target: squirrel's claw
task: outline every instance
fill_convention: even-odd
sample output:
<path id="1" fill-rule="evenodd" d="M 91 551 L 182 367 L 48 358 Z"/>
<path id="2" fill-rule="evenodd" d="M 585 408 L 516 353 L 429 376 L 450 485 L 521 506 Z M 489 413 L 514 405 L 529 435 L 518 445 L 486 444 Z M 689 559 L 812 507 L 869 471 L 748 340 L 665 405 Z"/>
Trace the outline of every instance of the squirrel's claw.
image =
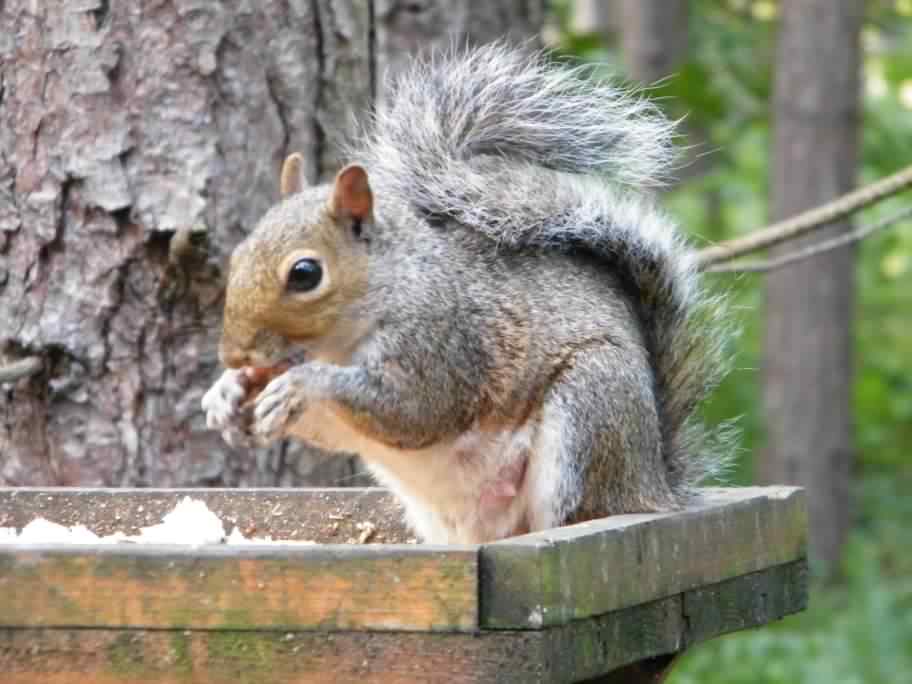
<path id="1" fill-rule="evenodd" d="M 232 370 L 227 370 L 206 393 L 202 398 L 201 406 L 206 415 L 207 428 L 224 431 L 229 428 L 234 428 L 243 422 L 243 403 L 247 394 L 247 389 L 242 383 L 241 377 L 242 371 Z"/>
<path id="2" fill-rule="evenodd" d="M 246 403 L 249 396 L 249 388 L 246 382 L 243 370 L 226 370 L 216 383 L 208 390 L 202 399 L 201 406 L 206 415 L 206 422 L 209 429 L 218 430 L 227 444 L 238 449 L 269 445 L 285 436 L 287 429 L 298 417 L 301 406 L 299 384 L 287 373 L 269 383 L 256 400 L 253 407 Z"/>
<path id="3" fill-rule="evenodd" d="M 299 417 L 303 409 L 303 390 L 293 369 L 271 381 L 256 400 L 253 415 L 253 432 L 259 444 L 267 445 L 285 436 L 289 428 Z"/>
<path id="4" fill-rule="evenodd" d="M 226 370 L 216 383 L 206 392 L 201 402 L 202 409 L 206 414 L 206 422 L 209 429 L 218 430 L 226 443 L 234 448 L 250 448 L 258 445 L 251 431 L 251 414 L 244 404 L 248 394 L 248 389 L 244 383 L 243 371 L 235 370 Z"/>

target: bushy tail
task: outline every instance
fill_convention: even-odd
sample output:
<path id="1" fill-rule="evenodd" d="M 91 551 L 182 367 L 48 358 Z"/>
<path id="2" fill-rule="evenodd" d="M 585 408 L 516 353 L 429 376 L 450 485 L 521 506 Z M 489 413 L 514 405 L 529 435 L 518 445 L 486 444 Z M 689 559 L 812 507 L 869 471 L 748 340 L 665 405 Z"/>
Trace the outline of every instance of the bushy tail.
<path id="1" fill-rule="evenodd" d="M 652 358 L 669 480 L 674 490 L 682 494 L 720 463 L 719 453 L 695 416 L 699 405 L 721 376 L 723 369 L 717 326 L 719 302 L 701 294 L 692 253 L 644 189 L 661 182 L 671 165 L 674 127 L 651 103 L 626 91 L 588 79 L 583 69 L 558 66 L 541 53 L 531 54 L 500 43 L 469 51 L 452 51 L 418 63 L 391 84 L 386 107 L 377 113 L 355 153 L 365 163 L 374 182 L 430 220 L 459 222 L 504 245 L 587 250 L 599 256 L 626 284 L 641 320 L 645 343 Z"/>

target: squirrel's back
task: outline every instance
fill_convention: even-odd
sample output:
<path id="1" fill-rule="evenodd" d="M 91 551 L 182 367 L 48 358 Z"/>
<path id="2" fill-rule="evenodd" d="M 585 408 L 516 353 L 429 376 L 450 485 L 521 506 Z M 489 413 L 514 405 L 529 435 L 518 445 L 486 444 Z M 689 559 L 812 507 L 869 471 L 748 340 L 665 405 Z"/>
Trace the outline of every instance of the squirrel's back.
<path id="1" fill-rule="evenodd" d="M 668 482 L 683 499 L 693 485 L 721 464 L 716 436 L 704 430 L 697 416 L 698 407 L 723 374 L 720 330 L 708 326 L 719 326 L 720 301 L 703 293 L 692 254 L 674 225 L 656 205 L 649 188 L 661 182 L 671 163 L 674 126 L 647 100 L 588 78 L 583 68 L 567 68 L 534 54 L 499 43 L 468 51 L 455 50 L 418 62 L 392 83 L 387 107 L 376 113 L 350 155 L 369 168 L 373 184 L 437 230 L 469 229 L 490 241 L 491 249 L 540 249 L 594 256 L 625 293 L 639 325 L 641 342 L 650 360 Z"/>

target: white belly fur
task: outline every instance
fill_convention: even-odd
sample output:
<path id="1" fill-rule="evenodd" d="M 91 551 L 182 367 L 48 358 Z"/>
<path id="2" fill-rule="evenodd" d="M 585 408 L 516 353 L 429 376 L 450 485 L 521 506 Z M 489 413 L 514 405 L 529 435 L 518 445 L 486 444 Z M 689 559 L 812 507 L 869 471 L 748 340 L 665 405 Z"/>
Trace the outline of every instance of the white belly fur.
<path id="1" fill-rule="evenodd" d="M 481 507 L 481 493 L 486 483 L 494 482 L 501 468 L 522 458 L 534 459 L 535 421 L 530 421 L 517 429 L 492 432 L 475 427 L 452 440 L 425 449 L 411 450 L 398 449 L 376 441 L 356 431 L 327 406 L 310 409 L 290 431 L 292 435 L 325 449 L 353 452 L 360 454 L 380 484 L 390 489 L 403 504 L 407 522 L 424 542 L 438 544 L 469 544 L 485 542 L 515 534 L 529 517 L 529 495 L 538 489 L 531 481 L 534 473 L 541 472 L 540 464 L 529 463 L 526 477 L 516 497 L 495 510 Z"/>

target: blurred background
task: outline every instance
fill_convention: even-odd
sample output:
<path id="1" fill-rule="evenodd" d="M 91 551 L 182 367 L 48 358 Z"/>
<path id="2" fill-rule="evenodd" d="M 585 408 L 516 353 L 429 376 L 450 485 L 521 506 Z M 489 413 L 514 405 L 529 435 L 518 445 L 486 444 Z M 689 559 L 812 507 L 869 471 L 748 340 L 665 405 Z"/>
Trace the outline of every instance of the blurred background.
<path id="1" fill-rule="evenodd" d="M 669 681 L 680 683 L 863 683 L 912 682 L 912 374 L 912 222 L 904 220 L 849 249 L 832 252 L 765 273 L 724 272 L 710 276 L 718 289 L 733 292 L 744 331 L 736 346 L 736 366 L 707 411 L 714 421 L 741 415 L 742 448 L 730 480 L 737 484 L 798 481 L 809 489 L 815 576 L 809 610 L 776 626 L 715 641 L 689 653 Z M 663 199 L 669 210 L 701 245 L 745 234 L 912 164 L 912 1 L 818 2 L 811 0 L 579 0 L 556 3 L 557 17 L 546 37 L 567 55 L 604 64 L 604 70 L 654 85 L 650 90 L 670 115 L 681 118 L 688 161 Z M 912 193 L 906 191 L 852 217 L 855 227 L 871 225 L 911 205 Z M 810 243 L 851 228 L 845 223 L 813 235 Z"/>
<path id="2" fill-rule="evenodd" d="M 220 371 L 216 357 L 225 257 L 277 195 L 278 168 L 288 152 L 304 151 L 310 181 L 328 177 L 338 166 L 337 141 L 348 112 L 365 111 L 385 96 L 384 76 L 399 69 L 412 53 L 453 39 L 482 42 L 507 34 L 517 40 L 538 40 L 571 62 L 593 62 L 596 74 L 639 85 L 681 124 L 682 163 L 660 200 L 700 247 L 743 235 L 912 165 L 912 0 L 315 0 L 310 3 L 264 2 L 125 3 L 9 0 L 0 8 L 0 238 L 0 486 L 286 486 L 368 484 L 356 459 L 291 444 L 251 452 L 232 449 L 205 428 L 198 399 Z M 709 275 L 713 287 L 732 294 L 743 335 L 731 344 L 736 366 L 706 410 L 713 423 L 740 417 L 741 439 L 729 484 L 786 483 L 808 487 L 814 576 L 809 611 L 770 627 L 717 640 L 686 655 L 672 683 L 912 683 L 912 420 L 912 220 L 898 220 L 856 244 L 773 269 L 769 261 L 796 252 L 795 242 L 772 250 L 751 265 Z M 815 233 L 800 246 L 881 222 L 912 205 L 908 190 Z"/>

